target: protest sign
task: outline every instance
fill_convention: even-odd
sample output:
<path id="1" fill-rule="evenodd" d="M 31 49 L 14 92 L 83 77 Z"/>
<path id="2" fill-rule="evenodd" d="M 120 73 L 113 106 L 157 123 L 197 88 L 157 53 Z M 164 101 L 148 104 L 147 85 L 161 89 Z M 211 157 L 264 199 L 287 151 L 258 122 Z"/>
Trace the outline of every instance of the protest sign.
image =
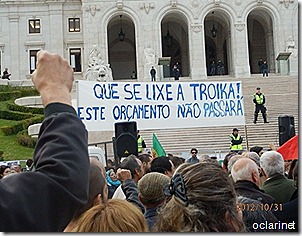
<path id="1" fill-rule="evenodd" d="M 99 82 L 78 80 L 77 83 L 77 112 L 79 117 L 85 125 L 88 131 L 114 130 L 114 123 L 128 121 L 136 121 L 138 125 L 139 129 L 157 129 L 180 128 L 197 127 L 243 125 L 245 124 L 245 116 L 243 103 L 242 86 L 241 81 L 223 82 L 203 82 L 197 81 L 185 82 Z"/>

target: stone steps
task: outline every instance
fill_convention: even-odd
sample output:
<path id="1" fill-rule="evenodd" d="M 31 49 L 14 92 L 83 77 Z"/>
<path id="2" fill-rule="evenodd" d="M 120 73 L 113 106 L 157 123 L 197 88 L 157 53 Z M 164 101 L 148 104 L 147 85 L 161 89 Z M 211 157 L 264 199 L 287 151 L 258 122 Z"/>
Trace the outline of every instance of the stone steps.
<path id="1" fill-rule="evenodd" d="M 255 77 L 241 79 L 243 87 L 244 103 L 246 122 L 246 126 L 237 126 L 244 139 L 243 144 L 244 149 L 257 145 L 268 149 L 268 144 L 271 143 L 278 147 L 279 145 L 279 130 L 278 117 L 282 115 L 287 115 L 294 116 L 295 128 L 296 134 L 298 134 L 298 78 L 287 76 L 272 76 L 263 78 L 262 76 L 253 76 Z M 190 148 L 195 147 L 200 150 L 200 154 L 215 153 L 224 153 L 229 151 L 229 143 L 228 136 L 234 127 L 224 126 L 217 127 L 208 127 L 181 129 L 149 130 L 144 130 L 140 127 L 140 133 L 145 139 L 148 146 L 152 146 L 152 133 L 154 132 L 167 152 L 177 155 L 189 155 Z M 254 105 L 252 101 L 252 97 L 258 85 L 266 96 L 267 103 L 269 124 L 263 124 L 263 120 L 260 112 L 258 118 L 258 122 L 256 125 L 252 123 L 253 121 Z M 241 81 L 238 79 L 229 77 L 225 78 L 214 76 L 210 81 L 216 81 L 220 80 L 227 81 Z"/>

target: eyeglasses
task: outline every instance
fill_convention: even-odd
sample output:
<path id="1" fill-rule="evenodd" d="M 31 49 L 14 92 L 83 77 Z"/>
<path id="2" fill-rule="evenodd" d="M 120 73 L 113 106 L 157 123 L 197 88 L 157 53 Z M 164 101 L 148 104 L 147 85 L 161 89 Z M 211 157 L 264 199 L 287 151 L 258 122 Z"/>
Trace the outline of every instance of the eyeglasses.
<path id="1" fill-rule="evenodd" d="M 191 152 L 191 154 L 197 154 L 197 152 Z"/>

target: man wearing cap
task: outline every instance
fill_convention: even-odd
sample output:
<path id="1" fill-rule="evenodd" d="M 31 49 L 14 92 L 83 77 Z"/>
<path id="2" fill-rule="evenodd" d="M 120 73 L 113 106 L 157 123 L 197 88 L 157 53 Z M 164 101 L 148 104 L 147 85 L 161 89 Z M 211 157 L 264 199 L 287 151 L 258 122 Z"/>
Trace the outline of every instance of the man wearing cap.
<path id="1" fill-rule="evenodd" d="M 232 134 L 229 135 L 230 141 L 231 141 L 230 148 L 232 152 L 237 152 L 242 150 L 243 149 L 242 144 L 243 139 L 239 133 L 237 132 L 240 131 L 236 128 L 234 128 Z"/>
<path id="2" fill-rule="evenodd" d="M 256 88 L 256 92 L 253 96 L 253 101 L 255 104 L 254 119 L 253 123 L 256 124 L 258 116 L 259 111 L 261 111 L 264 122 L 265 123 L 270 123 L 267 120 L 267 116 L 266 112 L 267 110 L 265 106 L 264 107 L 265 101 L 265 97 L 263 93 L 262 94 L 259 87 Z"/>

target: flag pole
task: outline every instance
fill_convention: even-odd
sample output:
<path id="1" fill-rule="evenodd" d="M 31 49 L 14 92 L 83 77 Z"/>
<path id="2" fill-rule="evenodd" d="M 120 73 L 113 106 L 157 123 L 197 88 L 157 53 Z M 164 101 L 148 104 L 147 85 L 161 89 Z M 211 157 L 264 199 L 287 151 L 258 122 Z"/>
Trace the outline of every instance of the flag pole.
<path id="1" fill-rule="evenodd" d="M 249 151 L 249 147 L 248 138 L 247 131 L 247 127 L 248 126 L 244 125 L 245 133 L 245 137 L 246 141 L 247 151 Z"/>

